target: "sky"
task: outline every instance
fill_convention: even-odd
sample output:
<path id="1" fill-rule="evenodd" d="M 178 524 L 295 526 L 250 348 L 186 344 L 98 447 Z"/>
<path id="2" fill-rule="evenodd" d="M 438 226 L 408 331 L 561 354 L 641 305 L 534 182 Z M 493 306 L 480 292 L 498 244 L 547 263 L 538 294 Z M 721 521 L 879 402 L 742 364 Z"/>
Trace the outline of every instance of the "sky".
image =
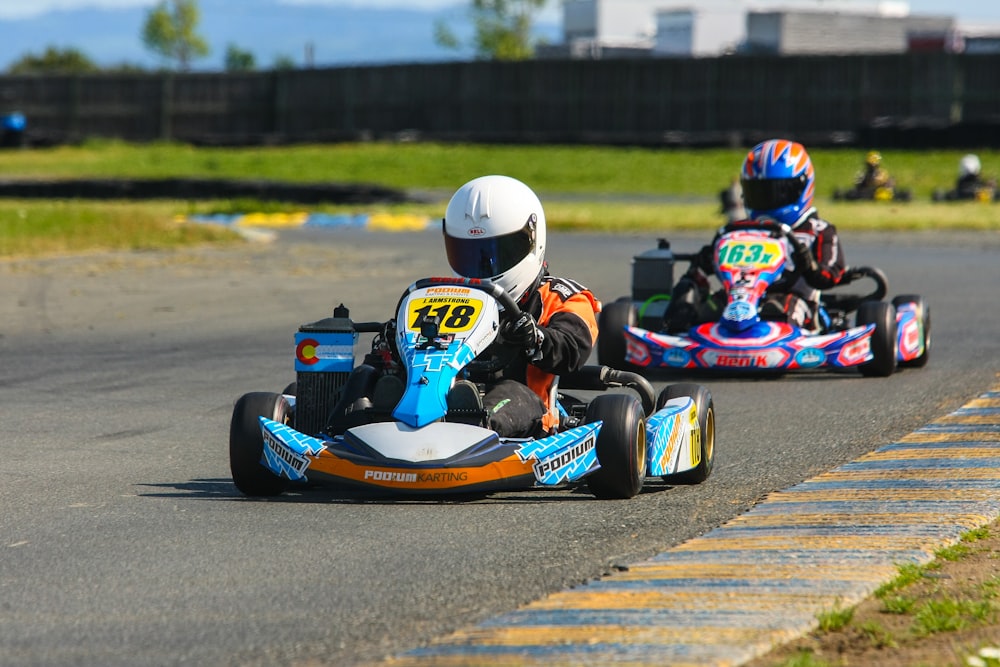
<path id="1" fill-rule="evenodd" d="M 474 57 L 471 25 L 464 10 L 470 6 L 470 0 L 199 0 L 203 9 L 201 31 L 210 44 L 211 54 L 193 65 L 198 70 L 222 70 L 227 44 L 252 52 L 260 69 L 288 61 L 307 66 L 334 66 L 396 62 L 436 62 Z M 27 54 L 38 54 L 45 46 L 79 49 L 100 66 L 111 67 L 124 64 L 153 68 L 165 62 L 143 46 L 139 36 L 144 15 L 160 0 L 0 0 L 0 72 Z M 967 33 L 1000 34 L 1000 0 L 909 0 L 910 13 L 954 16 Z M 904 0 L 696 0 L 643 0 L 658 7 L 692 7 L 727 14 L 739 6 L 761 8 L 873 7 L 877 4 L 906 5 Z M 536 36 L 550 43 L 561 43 L 562 0 L 549 0 L 548 8 L 536 17 Z M 437 21 L 443 21 L 459 35 L 460 49 L 446 49 L 436 42 L 433 35 Z"/>
<path id="2" fill-rule="evenodd" d="M 0 18 L 20 18 L 34 16 L 56 10 L 64 10 L 85 7 L 120 8 L 131 7 L 150 7 L 156 4 L 156 0 L 0 0 Z M 995 0 L 909 0 L 911 13 L 956 15 L 960 21 L 979 22 L 1000 22 L 1000 3 Z M 281 0 L 286 4 L 340 6 L 349 5 L 372 8 L 391 7 L 434 9 L 463 4 L 462 0 Z M 559 19 L 559 0 L 550 0 L 549 6 L 539 18 L 554 21 Z M 773 0 L 774 4 L 794 6 L 796 0 Z M 663 0 L 663 5 L 684 4 L 690 6 L 690 2 Z M 756 4 L 771 4 L 770 0 L 755 0 Z M 706 0 L 699 4 L 706 5 Z"/>
<path id="3" fill-rule="evenodd" d="M 0 18 L 22 18 L 40 15 L 52 11 L 84 8 L 109 8 L 151 7 L 157 4 L 157 0 L 0 0 Z M 413 9 L 437 9 L 461 3 L 461 0 L 280 0 L 280 4 L 326 6 L 334 7 L 341 6 L 348 6 L 372 8 L 386 8 L 399 7 Z M 553 9 L 548 12 L 554 17 Z"/>

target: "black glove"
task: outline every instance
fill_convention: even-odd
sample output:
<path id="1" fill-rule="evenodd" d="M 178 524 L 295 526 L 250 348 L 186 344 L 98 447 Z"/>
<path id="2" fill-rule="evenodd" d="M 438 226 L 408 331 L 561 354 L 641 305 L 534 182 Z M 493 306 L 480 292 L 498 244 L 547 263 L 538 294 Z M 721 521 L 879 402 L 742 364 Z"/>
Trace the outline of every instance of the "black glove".
<path id="1" fill-rule="evenodd" d="M 691 274 L 697 273 L 703 275 L 702 272 L 710 274 L 714 272 L 714 246 L 710 244 L 704 246 L 697 252 L 695 257 L 691 264 L 688 273 Z"/>
<path id="2" fill-rule="evenodd" d="M 537 350 L 543 337 L 534 318 L 530 313 L 522 312 L 515 320 L 507 322 L 501 330 L 501 335 L 506 342 L 522 347 L 530 354 Z"/>
<path id="3" fill-rule="evenodd" d="M 796 268 L 807 276 L 819 274 L 819 266 L 815 258 L 807 246 L 802 243 L 792 235 L 788 235 L 792 246 L 792 258 Z"/>
<path id="4" fill-rule="evenodd" d="M 848 267 L 845 271 L 838 284 L 842 285 L 846 285 L 858 279 L 866 277 L 868 274 L 864 268 L 856 267 Z"/>

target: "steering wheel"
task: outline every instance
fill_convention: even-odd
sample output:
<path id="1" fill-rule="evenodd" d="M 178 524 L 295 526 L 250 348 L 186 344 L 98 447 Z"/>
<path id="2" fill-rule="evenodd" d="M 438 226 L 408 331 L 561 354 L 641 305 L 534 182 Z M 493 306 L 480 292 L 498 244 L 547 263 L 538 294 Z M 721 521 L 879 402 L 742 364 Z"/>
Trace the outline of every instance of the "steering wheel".
<path id="1" fill-rule="evenodd" d="M 521 314 L 521 309 L 505 289 L 488 280 L 457 277 L 435 277 L 418 280 L 407 288 L 397 305 L 396 312 L 405 297 L 413 291 L 427 287 L 443 285 L 458 285 L 482 291 L 492 296 L 501 307 L 500 316 L 500 323 L 514 322 Z M 522 351 L 520 346 L 510 344 L 498 337 L 491 345 L 466 366 L 471 375 L 490 375 L 498 372 L 513 362 Z"/>
<path id="2" fill-rule="evenodd" d="M 747 220 L 731 222 L 725 225 L 722 230 L 722 233 L 744 230 L 762 230 L 770 232 L 771 236 L 775 238 L 786 238 L 791 244 L 800 244 L 794 236 L 790 227 L 775 220 L 764 218 L 754 220 Z"/>

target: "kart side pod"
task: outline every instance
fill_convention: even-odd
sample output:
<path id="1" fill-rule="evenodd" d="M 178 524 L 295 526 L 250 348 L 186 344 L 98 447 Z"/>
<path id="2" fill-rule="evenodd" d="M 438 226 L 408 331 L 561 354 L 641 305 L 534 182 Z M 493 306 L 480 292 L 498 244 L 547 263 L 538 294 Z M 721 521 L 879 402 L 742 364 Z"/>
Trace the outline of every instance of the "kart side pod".
<path id="1" fill-rule="evenodd" d="M 334 311 L 332 317 L 301 325 L 295 336 L 296 354 L 295 364 L 296 378 L 296 405 L 295 428 L 302 433 L 314 435 L 322 431 L 327 425 L 327 420 L 335 404 L 340 388 L 346 383 L 354 364 L 354 346 L 357 334 L 347 308 L 341 304 Z"/>

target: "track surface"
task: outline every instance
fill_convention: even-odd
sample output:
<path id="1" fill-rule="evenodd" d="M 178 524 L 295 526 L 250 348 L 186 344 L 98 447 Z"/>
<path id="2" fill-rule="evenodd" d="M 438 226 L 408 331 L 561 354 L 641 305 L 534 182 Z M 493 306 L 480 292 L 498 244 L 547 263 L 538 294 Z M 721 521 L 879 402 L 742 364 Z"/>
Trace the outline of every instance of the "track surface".
<path id="1" fill-rule="evenodd" d="M 845 237 L 849 263 L 877 265 L 888 273 L 891 293 L 920 293 L 931 303 L 935 348 L 928 368 L 868 380 L 854 374 L 790 376 L 779 380 L 701 379 L 714 393 L 718 417 L 718 455 L 714 476 L 698 487 L 670 488 L 652 483 L 640 497 L 626 502 L 599 502 L 583 492 L 512 493 L 471 500 L 368 500 L 315 491 L 260 503 L 239 497 L 229 478 L 226 444 L 231 404 L 247 390 L 279 390 L 291 377 L 291 336 L 297 324 L 321 317 L 343 300 L 358 320 L 385 319 L 404 287 L 418 277 L 447 272 L 438 232 L 375 234 L 349 230 L 313 232 L 284 231 L 276 243 L 235 250 L 204 250 L 182 255 L 134 254 L 0 264 L 3 369 L 0 375 L 3 437 L 0 441 L 0 662 L 5 665 L 350 665 L 377 660 L 610 571 L 615 564 L 643 559 L 706 532 L 751 507 L 760 497 L 851 460 L 953 410 L 993 386 L 1000 368 L 1000 316 L 995 290 L 1000 286 L 1000 237 L 994 234 Z M 606 302 L 628 292 L 630 257 L 652 245 L 652 237 L 549 234 L 551 270 L 587 283 Z M 674 248 L 694 251 L 702 239 L 677 237 Z"/>

